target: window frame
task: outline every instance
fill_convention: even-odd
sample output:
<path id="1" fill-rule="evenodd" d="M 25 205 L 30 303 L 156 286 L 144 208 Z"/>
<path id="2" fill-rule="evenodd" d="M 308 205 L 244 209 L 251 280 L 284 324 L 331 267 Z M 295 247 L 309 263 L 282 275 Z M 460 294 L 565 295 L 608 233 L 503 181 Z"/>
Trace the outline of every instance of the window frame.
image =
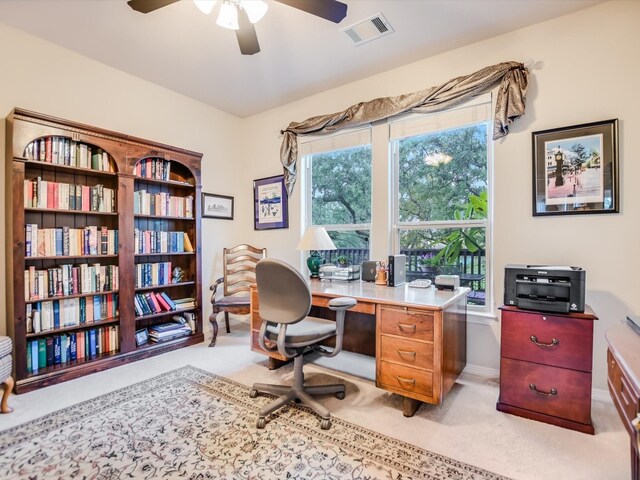
<path id="1" fill-rule="evenodd" d="M 467 308 L 475 313 L 493 314 L 493 257 L 492 253 L 493 197 L 494 192 L 493 171 L 493 163 L 492 118 L 483 118 L 485 119 L 469 122 L 462 122 L 453 126 L 449 125 L 439 129 L 427 129 L 415 131 L 409 135 L 392 138 L 391 125 L 389 131 L 389 150 L 390 174 L 389 183 L 391 218 L 390 232 L 391 242 L 391 250 L 397 255 L 400 251 L 400 236 L 402 231 L 415 230 L 480 227 L 485 229 L 485 305 L 479 305 L 467 304 Z M 487 219 L 457 220 L 444 220 L 401 222 L 399 218 L 399 143 L 404 138 L 469 127 L 482 124 L 486 124 L 487 148 L 487 192 L 488 212 Z M 445 114 L 453 110 L 430 114 L 412 114 L 396 121 L 401 122 L 410 122 L 415 119 L 423 118 L 427 115 L 434 118 L 434 123 L 438 125 L 437 116 Z M 462 105 L 459 109 L 472 108 L 479 104 L 487 104 L 490 108 L 492 104 L 490 96 L 482 96 L 474 103 Z"/>
<path id="2" fill-rule="evenodd" d="M 374 188 L 372 179 L 370 202 L 371 217 L 369 223 L 347 224 L 319 224 L 313 223 L 312 206 L 313 208 L 312 189 L 313 182 L 312 161 L 313 155 L 328 153 L 355 148 L 369 146 L 371 153 L 371 170 L 373 171 L 372 129 L 369 125 L 363 128 L 351 129 L 328 135 L 309 137 L 307 141 L 300 140 L 300 159 L 304 173 L 303 177 L 302 188 L 304 192 L 301 225 L 303 233 L 308 226 L 322 226 L 329 232 L 333 231 L 354 232 L 358 230 L 369 230 L 369 243 L 367 247 L 370 258 L 371 252 L 371 241 L 372 223 L 374 214 L 373 205 Z"/>

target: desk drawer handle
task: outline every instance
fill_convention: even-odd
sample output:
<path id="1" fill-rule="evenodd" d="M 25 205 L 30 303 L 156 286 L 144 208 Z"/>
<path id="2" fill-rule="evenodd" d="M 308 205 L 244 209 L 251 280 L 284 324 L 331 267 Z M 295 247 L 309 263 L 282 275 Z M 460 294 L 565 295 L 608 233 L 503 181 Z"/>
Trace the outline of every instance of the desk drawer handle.
<path id="1" fill-rule="evenodd" d="M 397 353 L 401 356 L 410 356 L 415 359 L 416 356 L 416 352 L 414 351 L 408 351 L 397 349 Z"/>
<path id="2" fill-rule="evenodd" d="M 557 391 L 555 388 L 551 388 L 550 392 L 543 392 L 538 390 L 535 384 L 531 384 L 530 383 L 529 388 L 539 395 L 544 397 L 548 397 L 552 396 L 557 395 Z"/>
<path id="3" fill-rule="evenodd" d="M 531 335 L 530 338 L 531 341 L 538 346 L 550 348 L 555 346 L 559 344 L 559 340 L 555 338 L 552 339 L 551 343 L 540 343 L 535 335 Z"/>
<path id="4" fill-rule="evenodd" d="M 414 387 L 416 382 L 415 379 L 409 379 L 401 377 L 396 375 L 397 380 L 402 383 L 408 384 Z"/>
<path id="5" fill-rule="evenodd" d="M 415 332 L 416 330 L 416 325 L 414 324 L 409 324 L 397 322 L 399 323 L 397 324 L 400 330 L 400 331 L 407 332 L 405 331 L 411 332 Z"/>

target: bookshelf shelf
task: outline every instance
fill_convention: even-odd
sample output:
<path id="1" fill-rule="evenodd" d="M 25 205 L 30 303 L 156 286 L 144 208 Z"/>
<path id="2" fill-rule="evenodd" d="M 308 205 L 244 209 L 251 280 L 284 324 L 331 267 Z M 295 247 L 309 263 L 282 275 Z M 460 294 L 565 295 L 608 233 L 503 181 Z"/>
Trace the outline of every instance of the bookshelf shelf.
<path id="1" fill-rule="evenodd" d="M 69 361 L 39 369 L 37 373 L 31 373 L 27 375 L 27 378 L 33 379 L 37 377 L 45 377 L 53 373 L 59 373 L 67 371 L 69 368 L 81 366 L 102 361 L 106 359 L 113 358 L 117 356 L 119 352 L 106 352 L 108 353 L 101 354 L 91 357 L 78 360 Z"/>
<path id="2" fill-rule="evenodd" d="M 196 311 L 196 307 L 191 307 L 193 308 L 179 309 L 168 311 L 161 312 L 153 314 L 134 317 L 136 321 L 146 320 L 158 318 L 175 315 L 186 312 L 191 312 Z"/>
<path id="3" fill-rule="evenodd" d="M 34 169 L 40 169 L 58 172 L 66 172 L 74 174 L 108 177 L 115 178 L 118 173 L 107 171 L 90 169 L 58 164 L 54 164 L 46 162 L 29 160 L 23 157 L 14 157 L 14 161 L 20 161 L 24 163 L 26 167 Z"/>
<path id="4" fill-rule="evenodd" d="M 70 214 L 75 215 L 91 215 L 110 216 L 114 216 L 116 217 L 120 214 L 117 212 L 109 212 L 87 211 L 80 210 L 60 209 L 37 208 L 33 207 L 25 207 L 25 212 L 46 213 Z"/>
<path id="5" fill-rule="evenodd" d="M 134 216 L 137 218 L 145 218 L 163 220 L 168 220 L 189 221 L 195 221 L 195 218 L 191 217 L 170 216 L 156 215 L 135 214 Z"/>
<path id="6" fill-rule="evenodd" d="M 16 392 L 20 393 L 54 384 L 203 341 L 202 323 L 201 248 L 201 196 L 200 173 L 202 154 L 152 141 L 22 109 L 15 108 L 6 119 L 6 167 L 8 256 L 6 269 L 7 329 L 15 347 Z M 136 347 L 136 331 L 168 320 L 181 312 L 192 312 L 196 332 L 190 337 L 142 349 Z M 103 288 L 112 267 L 117 267 L 118 284 L 106 283 L 112 290 L 25 300 L 25 286 L 28 295 L 43 295 L 49 292 L 50 281 L 59 282 L 75 269 L 96 268 L 100 264 L 101 274 L 78 279 L 101 283 L 88 289 Z M 134 306 L 137 291 L 147 295 L 155 289 L 159 292 L 171 289 L 172 295 L 193 298 L 198 307 L 155 314 L 137 318 Z M 163 274 L 170 276 L 177 267 L 189 281 L 143 288 L 135 288 L 140 263 L 166 262 L 171 271 Z M 73 344 L 84 349 L 76 354 L 86 353 L 87 342 L 103 343 L 98 351 L 115 350 L 94 357 L 53 365 L 49 356 L 41 363 L 42 341 L 48 349 L 52 341 L 68 347 L 70 356 Z M 149 232 L 154 251 L 168 236 L 170 249 L 194 248 L 191 252 L 136 253 L 133 241 L 138 232 Z M 61 323 L 76 323 L 70 317 L 84 315 L 92 319 L 91 309 L 105 317 L 99 321 L 35 332 L 40 327 Z M 138 191 L 138 198 L 153 198 L 153 206 L 161 205 L 162 209 L 140 211 L 175 214 L 170 216 L 133 214 Z M 101 302 L 90 297 L 117 295 L 117 303 Z M 77 254 L 115 251 L 115 254 Z M 58 283 L 52 292 L 62 292 Z M 37 281 L 33 283 L 34 267 Z M 154 232 L 164 232 L 157 238 Z M 41 255 L 26 256 L 27 252 Z"/>
<path id="7" fill-rule="evenodd" d="M 102 327 L 102 326 L 115 324 L 119 322 L 119 317 L 109 317 L 101 320 L 74 326 L 64 327 L 43 331 L 36 333 L 29 333 L 25 336 L 28 338 L 37 338 L 51 336 L 56 335 L 62 333 L 75 331 L 96 328 Z"/>
<path id="8" fill-rule="evenodd" d="M 149 286 L 143 287 L 139 287 L 135 288 L 135 292 L 143 291 L 147 291 L 159 289 L 170 288 L 180 287 L 187 286 L 192 286 L 196 283 L 193 281 L 187 281 L 185 282 L 174 283 L 166 284 Z"/>
<path id="9" fill-rule="evenodd" d="M 192 334 L 187 336 L 182 337 L 164 342 L 150 342 L 145 344 L 138 347 L 138 351 L 152 351 L 156 349 L 164 349 L 169 348 L 172 346 L 179 346 L 177 345 L 186 346 L 202 342 L 202 334 Z"/>
<path id="10" fill-rule="evenodd" d="M 91 297 L 99 295 L 106 295 L 116 293 L 118 293 L 118 290 L 109 290 L 107 291 L 100 291 L 88 293 L 80 294 L 76 294 L 61 296 L 57 296 L 45 297 L 37 299 L 33 299 L 25 300 L 25 304 L 32 304 L 40 302 L 59 300 L 71 299 L 76 298 Z"/>
<path id="11" fill-rule="evenodd" d="M 82 259 L 92 260 L 99 259 L 119 258 L 117 254 L 111 254 L 109 255 L 85 255 L 51 256 L 36 256 L 24 257 L 25 261 L 31 261 L 54 260 Z"/>
<path id="12" fill-rule="evenodd" d="M 192 256 L 196 255 L 196 252 L 174 252 L 170 253 L 167 252 L 163 253 L 139 253 L 141 254 L 136 253 L 135 256 L 138 257 L 161 256 Z"/>

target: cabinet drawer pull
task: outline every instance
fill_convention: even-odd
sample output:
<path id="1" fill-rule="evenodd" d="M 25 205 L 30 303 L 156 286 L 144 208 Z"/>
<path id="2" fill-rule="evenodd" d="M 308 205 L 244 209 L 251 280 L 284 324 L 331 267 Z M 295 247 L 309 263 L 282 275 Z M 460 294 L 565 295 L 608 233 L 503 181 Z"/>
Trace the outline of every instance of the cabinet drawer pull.
<path id="1" fill-rule="evenodd" d="M 402 383 L 408 384 L 414 387 L 416 382 L 415 379 L 409 379 L 401 377 L 397 375 L 396 376 L 397 380 Z"/>
<path id="2" fill-rule="evenodd" d="M 535 384 L 530 384 L 529 387 L 532 390 L 537 394 L 544 397 L 549 397 L 555 395 L 557 395 L 557 391 L 555 388 L 551 388 L 549 392 L 543 392 L 538 390 Z"/>
<path id="3" fill-rule="evenodd" d="M 555 346 L 559 344 L 559 340 L 555 338 L 552 339 L 551 343 L 540 343 L 535 335 L 531 335 L 530 338 L 531 341 L 538 346 L 550 348 Z"/>
<path id="4" fill-rule="evenodd" d="M 402 323 L 398 322 L 397 324 L 400 330 L 402 331 L 415 332 L 416 330 L 416 325 L 414 324 L 410 324 Z"/>
<path id="5" fill-rule="evenodd" d="M 415 359 L 416 356 L 416 352 L 414 351 L 408 351 L 397 349 L 397 353 L 401 356 L 410 356 Z"/>

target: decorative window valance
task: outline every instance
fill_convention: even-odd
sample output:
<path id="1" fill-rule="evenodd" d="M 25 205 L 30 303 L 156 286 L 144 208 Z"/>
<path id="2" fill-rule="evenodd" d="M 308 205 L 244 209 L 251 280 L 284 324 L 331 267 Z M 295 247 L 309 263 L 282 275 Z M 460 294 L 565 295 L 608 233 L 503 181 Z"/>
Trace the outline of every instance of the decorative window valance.
<path id="1" fill-rule="evenodd" d="M 298 155 L 297 136 L 303 135 L 332 133 L 344 129 L 365 125 L 403 113 L 431 113 L 441 111 L 458 105 L 489 90 L 498 82 L 501 82 L 496 97 L 496 108 L 494 118 L 493 140 L 500 138 L 509 134 L 509 124 L 525 113 L 525 100 L 528 83 L 528 71 L 522 63 L 514 62 L 505 62 L 481 69 L 469 75 L 457 77 L 443 84 L 413 93 L 381 98 L 356 104 L 340 112 L 308 118 L 301 122 L 293 122 L 282 132 L 283 138 L 280 155 L 283 166 L 287 191 L 291 195 L 296 179 L 296 164 Z"/>

